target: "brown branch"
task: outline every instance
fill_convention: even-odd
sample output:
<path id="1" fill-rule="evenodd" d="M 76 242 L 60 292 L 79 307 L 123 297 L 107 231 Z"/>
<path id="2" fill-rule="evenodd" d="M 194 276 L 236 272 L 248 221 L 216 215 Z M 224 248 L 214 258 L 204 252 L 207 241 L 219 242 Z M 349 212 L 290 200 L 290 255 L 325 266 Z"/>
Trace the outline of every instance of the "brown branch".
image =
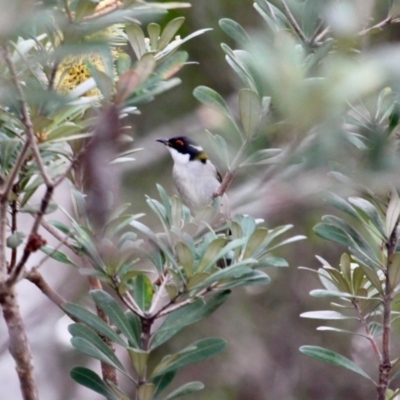
<path id="1" fill-rule="evenodd" d="M 13 270 L 7 282 L 9 285 L 13 285 L 18 279 L 24 267 L 32 252 L 36 251 L 39 248 L 31 243 L 37 239 L 37 233 L 39 226 L 48 206 L 54 190 L 53 186 L 49 186 L 51 187 L 47 187 L 46 193 L 42 199 L 40 208 L 36 215 L 36 217 L 26 244 L 21 258 L 16 266 Z"/>
<path id="2" fill-rule="evenodd" d="M 40 273 L 37 268 L 34 268 L 26 274 L 25 278 L 37 286 L 42 292 L 45 296 L 49 298 L 54 304 L 65 312 L 62 306 L 66 301 L 63 297 L 56 292 L 46 281 Z M 81 322 L 71 314 L 67 313 L 67 314 L 72 320 L 76 322 Z"/>
<path id="3" fill-rule="evenodd" d="M 301 39 L 303 42 L 308 44 L 308 40 L 306 36 L 300 27 L 285 1 L 286 0 L 281 0 L 281 3 L 283 7 L 284 12 L 290 23 L 297 34 Z"/>
<path id="4" fill-rule="evenodd" d="M 363 36 L 367 34 L 371 31 L 377 29 L 381 29 L 387 25 L 395 23 L 399 23 L 400 19 L 393 19 L 392 16 L 389 15 L 389 16 L 380 22 L 373 26 L 365 29 L 357 33 L 358 36 Z"/>
<path id="5" fill-rule="evenodd" d="M 379 366 L 379 382 L 377 388 L 378 396 L 378 400 L 385 400 L 388 388 L 389 388 L 390 374 L 392 367 L 390 355 L 390 346 L 391 320 L 391 310 L 393 298 L 393 290 L 390 283 L 389 272 L 394 255 L 396 251 L 396 247 L 398 240 L 397 228 L 399 222 L 398 220 L 386 244 L 387 252 L 387 260 L 385 272 L 385 290 L 383 296 L 383 321 L 382 350 L 382 359 Z"/>
<path id="6" fill-rule="evenodd" d="M 39 399 L 36 385 L 34 380 L 32 356 L 31 351 L 25 331 L 25 329 L 16 297 L 15 288 L 6 284 L 2 284 L 0 288 L 0 303 L 2 308 L 4 319 L 7 325 L 9 341 L 9 350 L 16 363 L 16 370 L 19 377 L 22 395 L 24 400 L 37 400 Z"/>
<path id="7" fill-rule="evenodd" d="M 214 198 L 223 196 L 223 195 L 226 191 L 228 187 L 232 181 L 234 176 L 232 172 L 228 171 L 225 175 L 219 187 L 215 193 L 213 195 Z"/>
<path id="8" fill-rule="evenodd" d="M 118 379 L 115 368 L 101 361 L 101 366 L 102 374 L 103 378 L 106 382 L 109 381 L 118 386 Z M 96 278 L 89 275 L 88 280 L 91 290 L 103 290 L 102 285 L 99 279 Z M 110 325 L 109 320 L 107 316 L 100 307 L 96 303 L 96 311 L 98 316 L 108 325 Z M 98 335 L 112 351 L 115 352 L 115 348 L 113 342 L 107 337 L 101 334 Z"/>

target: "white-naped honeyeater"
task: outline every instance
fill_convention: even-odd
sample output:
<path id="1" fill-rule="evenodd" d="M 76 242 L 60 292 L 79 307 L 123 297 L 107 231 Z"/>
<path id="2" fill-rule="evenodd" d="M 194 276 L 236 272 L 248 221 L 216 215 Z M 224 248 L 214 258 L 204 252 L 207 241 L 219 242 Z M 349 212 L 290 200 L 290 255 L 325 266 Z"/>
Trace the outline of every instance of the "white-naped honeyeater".
<path id="1" fill-rule="evenodd" d="M 212 202 L 215 194 L 221 183 L 221 176 L 215 166 L 209 159 L 202 147 L 186 136 L 181 136 L 168 139 L 157 139 L 157 141 L 163 143 L 168 149 L 173 159 L 173 179 L 182 201 L 192 212 L 196 211 Z M 226 194 L 221 197 L 221 211 L 225 216 L 229 217 L 229 206 Z"/>

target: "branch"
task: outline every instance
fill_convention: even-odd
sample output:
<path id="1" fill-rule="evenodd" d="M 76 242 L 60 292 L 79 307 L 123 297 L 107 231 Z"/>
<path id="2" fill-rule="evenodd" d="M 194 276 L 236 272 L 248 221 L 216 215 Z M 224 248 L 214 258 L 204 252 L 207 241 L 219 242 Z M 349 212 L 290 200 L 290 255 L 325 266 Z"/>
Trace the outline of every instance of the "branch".
<path id="1" fill-rule="evenodd" d="M 232 172 L 228 171 L 225 175 L 219 187 L 215 193 L 213 195 L 214 198 L 223 196 L 223 195 L 226 191 L 228 187 L 232 181 L 234 176 Z"/>
<path id="2" fill-rule="evenodd" d="M 36 215 L 36 217 L 22 255 L 21 259 L 13 270 L 7 282 L 9 285 L 13 285 L 18 279 L 27 261 L 32 253 L 38 250 L 41 246 L 45 244 L 37 233 L 39 227 L 42 219 L 48 206 L 54 190 L 53 186 L 49 186 L 51 187 L 47 187 L 46 193 L 42 199 L 40 208 Z"/>
<path id="3" fill-rule="evenodd" d="M 382 355 L 382 359 L 379 366 L 379 382 L 377 387 L 378 395 L 378 400 L 385 400 L 390 381 L 389 377 L 392 366 L 390 356 L 390 345 L 391 319 L 391 310 L 393 298 L 393 291 L 390 283 L 389 270 L 391 266 L 393 257 L 396 251 L 396 247 L 398 240 L 397 228 L 399 223 L 399 220 L 394 227 L 389 239 L 386 243 L 387 253 L 387 260 L 385 272 L 385 288 L 383 296 L 383 316 Z"/>
<path id="4" fill-rule="evenodd" d="M 65 309 L 62 309 L 62 304 L 67 301 L 61 296 L 52 288 L 50 286 L 43 277 L 40 273 L 37 268 L 33 268 L 32 270 L 28 272 L 25 276 L 28 280 L 34 284 L 41 290 L 44 295 L 65 313 Z M 67 314 L 72 320 L 76 322 L 80 322 L 78 319 L 68 313 Z"/>
<path id="5" fill-rule="evenodd" d="M 283 7 L 285 14 L 292 26 L 295 31 L 301 39 L 304 42 L 308 44 L 308 40 L 306 36 L 300 27 L 292 13 L 287 5 L 285 0 L 281 0 L 281 3 Z"/>
<path id="6" fill-rule="evenodd" d="M 36 384 L 34 380 L 32 356 L 31 351 L 26 334 L 25 329 L 16 297 L 15 288 L 6 284 L 2 284 L 0 288 L 0 303 L 2 308 L 4 319 L 7 325 L 9 340 L 9 350 L 16 363 L 16 369 L 20 383 L 22 395 L 24 400 L 38 400 L 39 398 Z"/>
<path id="7" fill-rule="evenodd" d="M 118 380 L 115 368 L 101 361 L 101 365 L 102 375 L 104 381 L 109 381 L 118 386 Z M 88 279 L 91 290 L 103 290 L 102 285 L 99 279 L 96 278 L 89 275 Z M 97 314 L 109 327 L 110 325 L 109 320 L 107 316 L 101 308 L 96 304 L 95 305 Z M 107 337 L 101 334 L 98 335 L 110 349 L 112 351 L 115 353 L 115 348 L 113 342 Z M 88 264 L 87 260 L 84 261 Z"/>
<path id="8" fill-rule="evenodd" d="M 367 34 L 371 31 L 377 29 L 381 29 L 387 25 L 394 23 L 398 23 L 400 20 L 398 19 L 393 19 L 392 16 L 389 15 L 389 16 L 377 24 L 371 27 L 365 29 L 357 33 L 358 36 L 363 36 Z"/>
<path id="9" fill-rule="evenodd" d="M 364 316 L 361 311 L 359 303 L 355 298 L 352 302 L 356 310 L 359 317 L 360 322 L 365 331 L 367 335 L 367 339 L 370 343 L 375 353 L 378 357 L 380 362 L 382 362 L 382 355 L 374 338 L 371 334 L 370 331 L 368 324 Z"/>

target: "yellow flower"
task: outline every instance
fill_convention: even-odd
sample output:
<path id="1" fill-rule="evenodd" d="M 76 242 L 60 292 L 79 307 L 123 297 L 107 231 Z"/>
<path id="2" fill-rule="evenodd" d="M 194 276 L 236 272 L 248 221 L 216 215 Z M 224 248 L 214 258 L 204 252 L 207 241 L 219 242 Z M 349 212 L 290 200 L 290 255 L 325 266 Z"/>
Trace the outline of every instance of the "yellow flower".
<path id="1" fill-rule="evenodd" d="M 66 94 L 91 77 L 91 74 L 87 64 L 90 63 L 99 71 L 106 72 L 104 62 L 101 56 L 97 51 L 92 53 L 74 56 L 68 56 L 62 61 L 58 67 L 55 79 L 55 88 L 60 92 Z M 114 25 L 101 32 L 91 35 L 87 40 L 107 40 L 111 45 L 111 51 L 114 62 L 118 58 L 120 51 L 116 46 L 124 42 L 120 40 L 123 38 L 121 25 Z M 96 87 L 86 93 L 86 96 L 99 96 L 100 92 Z M 114 69 L 114 75 L 116 78 L 116 72 Z"/>

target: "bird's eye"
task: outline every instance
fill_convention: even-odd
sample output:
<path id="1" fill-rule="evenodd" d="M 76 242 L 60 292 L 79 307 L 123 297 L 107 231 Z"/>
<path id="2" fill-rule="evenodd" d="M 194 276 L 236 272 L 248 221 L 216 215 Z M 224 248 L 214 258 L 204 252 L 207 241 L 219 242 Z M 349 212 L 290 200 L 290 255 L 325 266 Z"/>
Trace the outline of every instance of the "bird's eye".
<path id="1" fill-rule="evenodd" d="M 176 144 L 180 146 L 184 146 L 184 142 L 182 140 L 178 139 L 177 141 L 176 139 Z"/>

